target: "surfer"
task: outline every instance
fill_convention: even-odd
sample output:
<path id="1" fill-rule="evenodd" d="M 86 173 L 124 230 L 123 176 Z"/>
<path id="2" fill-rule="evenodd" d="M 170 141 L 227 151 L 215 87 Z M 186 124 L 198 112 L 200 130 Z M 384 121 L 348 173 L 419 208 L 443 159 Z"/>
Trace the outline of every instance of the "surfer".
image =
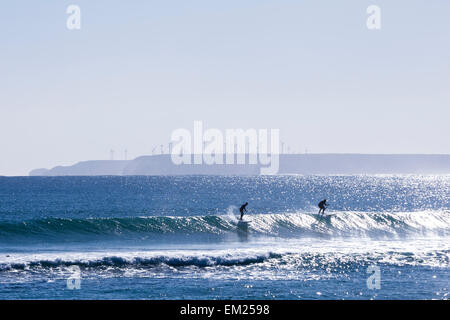
<path id="1" fill-rule="evenodd" d="M 319 210 L 318 214 L 320 215 L 321 212 L 322 214 L 323 215 L 328 205 L 326 202 L 326 199 L 325 199 L 321 201 L 320 201 L 318 205 L 320 209 Z"/>
<path id="2" fill-rule="evenodd" d="M 248 202 L 247 202 L 241 206 L 239 210 L 241 214 L 240 219 L 241 220 L 242 220 L 245 212 L 247 212 L 246 207 L 248 204 Z"/>

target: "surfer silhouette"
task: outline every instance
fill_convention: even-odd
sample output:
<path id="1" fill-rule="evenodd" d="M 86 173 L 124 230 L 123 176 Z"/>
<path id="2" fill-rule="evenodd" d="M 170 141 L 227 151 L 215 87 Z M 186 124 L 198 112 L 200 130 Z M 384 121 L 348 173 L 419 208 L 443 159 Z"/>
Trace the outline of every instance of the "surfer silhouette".
<path id="1" fill-rule="evenodd" d="M 242 220 L 245 212 L 247 212 L 246 207 L 248 204 L 248 202 L 247 202 L 241 206 L 239 210 L 241 214 L 240 219 L 241 220 Z"/>
<path id="2" fill-rule="evenodd" d="M 320 209 L 319 210 L 318 214 L 321 214 L 322 212 L 322 216 L 323 215 L 328 205 L 326 202 L 326 199 L 325 199 L 321 201 L 320 201 L 318 205 Z"/>

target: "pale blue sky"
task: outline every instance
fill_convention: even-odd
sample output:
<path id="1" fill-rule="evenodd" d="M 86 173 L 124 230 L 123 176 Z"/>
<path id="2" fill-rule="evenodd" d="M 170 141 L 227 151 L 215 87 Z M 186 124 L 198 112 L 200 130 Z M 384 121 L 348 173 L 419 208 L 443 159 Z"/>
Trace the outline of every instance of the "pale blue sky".
<path id="1" fill-rule="evenodd" d="M 123 150 L 128 149 L 128 158 L 151 153 L 153 146 L 168 142 L 171 132 L 178 128 L 192 129 L 194 120 L 202 120 L 207 128 L 279 128 L 281 138 L 295 150 L 323 153 L 450 153 L 450 18 L 450 0 L 370 1 L 359 0 L 325 1 L 241 1 L 105 1 L 15 0 L 0 3 L 0 175 L 27 175 L 30 169 L 72 164 L 87 159 L 109 159 L 109 149 L 116 149 L 116 159 L 123 158 Z M 372 32 L 366 28 L 366 8 L 372 4 L 380 5 L 382 12 L 382 30 Z M 75 3 L 81 7 L 81 31 L 69 31 L 66 27 L 66 7 Z"/>

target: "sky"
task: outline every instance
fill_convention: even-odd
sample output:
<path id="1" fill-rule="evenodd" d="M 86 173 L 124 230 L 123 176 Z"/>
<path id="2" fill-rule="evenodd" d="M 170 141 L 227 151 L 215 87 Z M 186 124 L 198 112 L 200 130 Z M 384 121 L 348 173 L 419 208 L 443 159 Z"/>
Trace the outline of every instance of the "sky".
<path id="1" fill-rule="evenodd" d="M 115 160 L 124 159 L 124 150 L 128 150 L 128 159 L 150 154 L 155 146 L 168 143 L 172 132 L 180 128 L 192 129 L 195 120 L 203 121 L 205 128 L 230 129 L 280 129 L 280 138 L 296 152 L 325 153 L 413 153 L 450 154 L 450 1 L 446 0 L 383 0 L 301 1 L 229 0 L 225 1 L 195 0 L 142 1 L 86 0 L 17 0 L 0 2 L 0 175 L 27 175 L 31 169 L 73 164 L 79 161 L 109 159 L 111 149 L 115 150 Z M 68 5 L 79 5 L 81 12 L 81 30 L 69 30 L 66 25 Z M 366 25 L 368 5 L 378 5 L 381 10 L 381 30 L 369 30 Z"/>

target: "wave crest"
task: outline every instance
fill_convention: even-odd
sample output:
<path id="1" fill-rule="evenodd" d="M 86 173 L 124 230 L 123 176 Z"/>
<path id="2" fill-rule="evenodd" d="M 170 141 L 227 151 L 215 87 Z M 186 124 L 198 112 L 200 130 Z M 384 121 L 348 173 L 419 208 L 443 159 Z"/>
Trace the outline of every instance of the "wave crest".
<path id="1" fill-rule="evenodd" d="M 210 216 L 178 217 L 142 217 L 74 219 L 64 218 L 51 218 L 31 220 L 16 222 L 0 222 L 0 241 L 34 240 L 38 239 L 66 241 L 79 240 L 87 240 L 103 238 L 119 238 L 143 239 L 166 234 L 186 237 L 205 234 L 222 235 L 238 231 L 236 218 L 225 215 L 212 215 Z M 445 236 L 450 235 L 450 212 L 444 211 L 401 212 L 337 212 L 321 218 L 314 214 L 302 213 L 272 214 L 263 214 L 249 215 L 251 222 L 247 232 L 258 235 L 300 237 L 304 236 L 385 237 L 398 237 L 412 235 L 429 236 Z"/>

